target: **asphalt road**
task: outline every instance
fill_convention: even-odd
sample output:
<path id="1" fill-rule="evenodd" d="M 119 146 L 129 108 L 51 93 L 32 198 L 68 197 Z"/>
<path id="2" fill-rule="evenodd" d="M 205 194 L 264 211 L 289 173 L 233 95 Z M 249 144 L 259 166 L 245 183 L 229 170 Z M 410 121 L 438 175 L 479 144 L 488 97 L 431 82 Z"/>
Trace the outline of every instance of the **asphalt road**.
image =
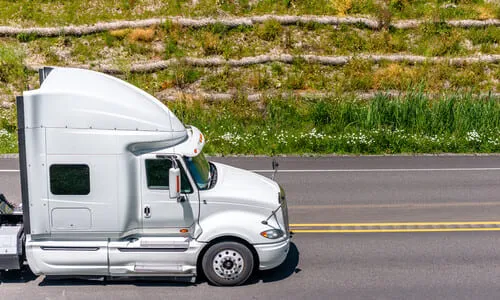
<path id="1" fill-rule="evenodd" d="M 295 233 L 292 250 L 285 264 L 273 271 L 259 272 L 248 285 L 235 288 L 223 288 L 213 287 L 202 281 L 195 285 L 157 281 L 93 282 L 85 280 L 57 280 L 31 276 L 28 272 L 21 277 L 14 274 L 0 280 L 0 299 L 134 299 L 138 298 L 159 299 L 171 298 L 186 299 L 408 299 L 497 299 L 500 291 L 500 252 L 500 232 L 491 231 L 499 228 L 486 228 L 484 232 L 479 232 L 470 224 L 472 232 L 445 231 L 431 224 L 433 232 L 382 232 L 383 226 L 373 232 L 339 233 Z M 286 188 L 291 224 L 317 224 L 327 228 L 338 223 L 361 224 L 424 222 L 432 224 L 456 222 L 500 223 L 500 156 L 421 156 L 417 157 L 340 157 L 318 158 L 279 158 L 281 172 L 276 179 Z M 20 198 L 18 173 L 14 171 L 17 167 L 16 159 L 2 159 L 0 166 L 0 189 L 8 198 L 17 202 Z M 215 160 L 252 170 L 257 170 L 270 177 L 270 158 L 211 158 Z"/>
<path id="2" fill-rule="evenodd" d="M 496 221 L 500 215 L 500 156 L 416 156 L 396 156 L 392 157 L 364 157 L 278 158 L 282 172 L 277 174 L 277 179 L 285 188 L 290 206 L 291 223 L 306 223 L 314 221 L 319 223 L 362 222 L 476 221 Z M 271 168 L 271 158 L 235 158 L 214 158 L 213 160 L 252 170 L 266 170 Z"/>

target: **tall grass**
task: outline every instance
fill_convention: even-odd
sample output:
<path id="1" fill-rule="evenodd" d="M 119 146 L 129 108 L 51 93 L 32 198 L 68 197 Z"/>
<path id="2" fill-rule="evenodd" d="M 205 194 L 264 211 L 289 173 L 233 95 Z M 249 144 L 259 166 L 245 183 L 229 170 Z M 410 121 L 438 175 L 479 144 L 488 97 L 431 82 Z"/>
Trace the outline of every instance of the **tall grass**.
<path id="1" fill-rule="evenodd" d="M 429 152 L 500 152 L 500 100 L 492 97 L 475 98 L 471 95 L 444 96 L 438 99 L 430 99 L 422 93 L 415 92 L 399 98 L 390 98 L 381 94 L 371 101 L 348 100 L 335 98 L 316 101 L 291 98 L 287 99 L 268 99 L 264 109 L 243 100 L 229 103 L 205 104 L 197 102 L 177 102 L 170 105 L 174 112 L 187 124 L 192 124 L 201 128 L 206 134 L 209 140 L 207 151 L 214 153 L 241 153 L 262 154 L 285 153 L 391 153 L 412 152 L 416 153 Z"/>
<path id="2" fill-rule="evenodd" d="M 204 132 L 208 141 L 206 148 L 207 153 L 240 154 L 273 154 L 334 153 L 370 154 L 391 153 L 437 153 L 441 152 L 460 153 L 480 152 L 485 153 L 500 152 L 500 99 L 491 97 L 478 98 L 471 95 L 454 95 L 431 99 L 422 93 L 416 92 L 397 98 L 390 98 L 381 94 L 372 100 L 329 98 L 317 100 L 297 98 L 269 98 L 262 104 L 250 102 L 243 98 L 232 102 L 206 103 L 191 100 L 172 102 L 167 104 L 184 123 L 196 126 Z M 0 153 L 17 152 L 16 132 L 14 111 L 1 115 L 0 132 Z"/>
<path id="3" fill-rule="evenodd" d="M 323 125 L 324 129 L 332 129 L 336 132 L 340 132 L 349 125 L 365 130 L 379 129 L 402 130 L 412 133 L 418 133 L 430 135 L 441 134 L 463 134 L 474 130 L 483 132 L 500 129 L 500 102 L 493 98 L 473 99 L 471 95 L 445 97 L 438 100 L 431 100 L 420 93 L 414 93 L 407 96 L 391 100 L 382 94 L 369 102 L 347 102 L 347 104 L 337 101 L 323 103 L 319 102 L 312 105 L 314 111 L 318 114 L 318 110 L 328 112 L 330 121 Z M 313 115 L 313 120 L 316 124 L 321 123 L 317 116 Z"/>

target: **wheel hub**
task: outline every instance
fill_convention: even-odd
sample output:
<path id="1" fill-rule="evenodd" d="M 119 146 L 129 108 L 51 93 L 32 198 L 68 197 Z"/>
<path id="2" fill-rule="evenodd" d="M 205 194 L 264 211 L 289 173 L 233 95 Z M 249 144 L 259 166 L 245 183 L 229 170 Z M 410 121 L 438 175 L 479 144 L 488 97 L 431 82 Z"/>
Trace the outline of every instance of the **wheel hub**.
<path id="1" fill-rule="evenodd" d="M 218 276 L 227 280 L 233 280 L 239 277 L 240 274 L 244 267 L 244 261 L 242 255 L 237 251 L 229 249 L 220 251 L 216 254 L 213 260 L 213 270 Z"/>
<path id="2" fill-rule="evenodd" d="M 226 269 L 232 269 L 232 268 L 234 264 L 231 260 L 226 260 L 225 262 L 224 260 L 223 267 Z"/>

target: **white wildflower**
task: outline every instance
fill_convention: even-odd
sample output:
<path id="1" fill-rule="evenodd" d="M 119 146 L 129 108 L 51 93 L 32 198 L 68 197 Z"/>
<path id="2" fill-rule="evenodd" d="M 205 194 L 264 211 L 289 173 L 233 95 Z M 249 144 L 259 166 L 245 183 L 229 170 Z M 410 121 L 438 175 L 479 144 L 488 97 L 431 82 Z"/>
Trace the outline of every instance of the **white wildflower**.
<path id="1" fill-rule="evenodd" d="M 479 142 L 481 141 L 481 137 L 479 133 L 475 130 L 472 131 L 467 133 L 466 138 L 467 141 L 470 142 Z"/>

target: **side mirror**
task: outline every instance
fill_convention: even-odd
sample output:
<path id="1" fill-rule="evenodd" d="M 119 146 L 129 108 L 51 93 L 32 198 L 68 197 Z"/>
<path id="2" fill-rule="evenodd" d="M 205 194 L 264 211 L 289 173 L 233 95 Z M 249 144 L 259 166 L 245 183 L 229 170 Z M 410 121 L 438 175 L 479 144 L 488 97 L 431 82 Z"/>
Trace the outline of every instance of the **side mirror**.
<path id="1" fill-rule="evenodd" d="M 177 199 L 180 197 L 181 187 L 180 169 L 178 168 L 170 168 L 169 171 L 169 197 L 172 199 Z"/>

